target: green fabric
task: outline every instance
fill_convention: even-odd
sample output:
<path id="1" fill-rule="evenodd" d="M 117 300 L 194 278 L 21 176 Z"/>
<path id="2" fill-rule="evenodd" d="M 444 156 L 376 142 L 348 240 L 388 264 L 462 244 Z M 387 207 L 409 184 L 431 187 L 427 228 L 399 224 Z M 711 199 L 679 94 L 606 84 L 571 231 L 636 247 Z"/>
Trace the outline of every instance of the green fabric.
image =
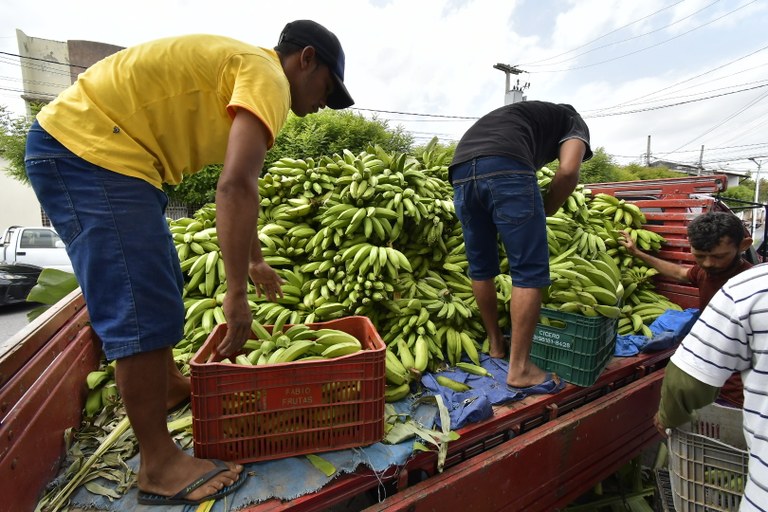
<path id="1" fill-rule="evenodd" d="M 690 421 L 693 412 L 713 402 L 719 393 L 719 388 L 704 383 L 687 374 L 670 361 L 666 367 L 662 388 L 659 409 L 659 420 L 667 428 L 677 427 Z"/>

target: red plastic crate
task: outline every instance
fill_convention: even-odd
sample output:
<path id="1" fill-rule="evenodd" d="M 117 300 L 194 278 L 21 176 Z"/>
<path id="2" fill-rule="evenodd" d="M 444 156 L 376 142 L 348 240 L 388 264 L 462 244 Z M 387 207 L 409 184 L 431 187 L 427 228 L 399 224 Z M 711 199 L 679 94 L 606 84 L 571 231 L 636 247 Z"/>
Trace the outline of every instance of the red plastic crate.
<path id="1" fill-rule="evenodd" d="M 219 324 L 190 362 L 191 373 L 194 452 L 197 457 L 222 459 L 245 463 L 368 445 L 380 441 L 384 435 L 385 345 L 369 318 L 361 316 L 354 316 L 325 322 L 306 324 L 314 329 L 329 328 L 342 330 L 358 338 L 364 348 L 359 352 L 338 358 L 254 366 L 206 362 L 226 333 L 226 324 Z M 264 326 L 271 332 L 272 326 Z"/>

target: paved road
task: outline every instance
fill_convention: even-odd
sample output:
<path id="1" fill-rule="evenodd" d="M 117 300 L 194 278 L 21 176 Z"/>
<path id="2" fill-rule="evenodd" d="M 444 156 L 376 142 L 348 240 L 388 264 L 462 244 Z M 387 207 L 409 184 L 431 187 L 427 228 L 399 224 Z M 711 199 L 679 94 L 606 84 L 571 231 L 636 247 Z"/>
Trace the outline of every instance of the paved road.
<path id="1" fill-rule="evenodd" d="M 0 354 L 4 353 L 8 347 L 8 340 L 20 330 L 29 324 L 26 313 L 39 306 L 39 304 L 33 303 L 20 303 L 0 306 Z"/>

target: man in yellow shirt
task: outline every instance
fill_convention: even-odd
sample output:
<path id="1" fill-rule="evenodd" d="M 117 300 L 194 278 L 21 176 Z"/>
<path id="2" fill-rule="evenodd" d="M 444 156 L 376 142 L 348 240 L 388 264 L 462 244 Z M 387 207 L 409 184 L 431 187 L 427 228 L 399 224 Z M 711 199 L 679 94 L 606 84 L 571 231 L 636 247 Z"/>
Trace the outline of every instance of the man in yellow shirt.
<path id="1" fill-rule="evenodd" d="M 190 396 L 190 382 L 176 369 L 170 349 L 183 337 L 184 309 L 182 299 L 183 277 L 164 213 L 168 202 L 161 185 L 179 183 L 183 175 L 196 172 L 207 164 L 224 163 L 216 192 L 218 238 L 225 264 L 228 289 L 223 305 L 229 331 L 217 349 L 225 357 L 240 349 L 250 334 L 252 316 L 246 297 L 248 276 L 259 293 L 272 300 L 281 295 L 281 278 L 263 259 L 256 228 L 259 209 L 258 179 L 267 153 L 291 109 L 299 117 L 326 107 L 341 109 L 354 104 L 344 85 L 345 55 L 336 36 L 314 21 L 300 20 L 286 24 L 274 49 L 261 48 L 221 36 L 193 35 L 163 39 L 127 48 L 93 65 L 39 114 L 28 135 L 25 167 L 38 199 L 65 243 L 85 298 L 93 328 L 102 341 L 107 359 L 117 360 L 116 381 L 142 455 L 138 478 L 140 504 L 194 504 L 228 495 L 245 482 L 241 465 L 194 458 L 177 448 L 166 429 L 166 410 Z"/>

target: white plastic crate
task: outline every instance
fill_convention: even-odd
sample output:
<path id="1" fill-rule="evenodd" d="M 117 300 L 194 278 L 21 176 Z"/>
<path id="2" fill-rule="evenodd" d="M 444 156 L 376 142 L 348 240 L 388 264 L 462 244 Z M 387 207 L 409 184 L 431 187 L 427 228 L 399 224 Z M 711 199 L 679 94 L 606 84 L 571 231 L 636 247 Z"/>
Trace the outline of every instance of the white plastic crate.
<path id="1" fill-rule="evenodd" d="M 702 512 L 717 511 L 734 512 L 738 510 L 747 478 L 749 457 L 743 433 L 742 410 L 713 404 L 698 411 L 694 420 L 686 425 L 673 429 L 668 441 L 670 457 L 669 462 L 670 476 L 673 499 L 676 512 Z"/>

